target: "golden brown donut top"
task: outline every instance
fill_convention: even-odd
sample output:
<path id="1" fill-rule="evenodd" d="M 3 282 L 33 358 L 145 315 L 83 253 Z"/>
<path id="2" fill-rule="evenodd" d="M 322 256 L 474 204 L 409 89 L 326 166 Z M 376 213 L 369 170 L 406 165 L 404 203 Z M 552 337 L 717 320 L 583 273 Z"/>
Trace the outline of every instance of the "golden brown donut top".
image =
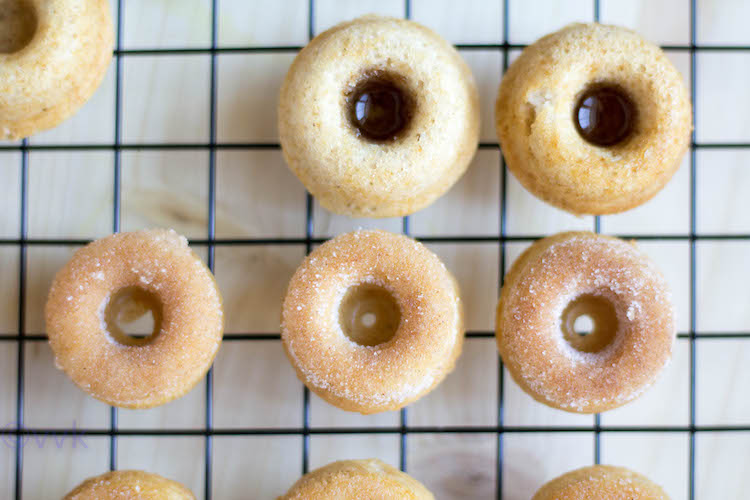
<path id="1" fill-rule="evenodd" d="M 643 475 L 624 468 L 605 465 L 598 465 L 581 468 L 567 473 L 546 483 L 534 496 L 531 500 L 670 500 L 663 489 Z"/>
<path id="2" fill-rule="evenodd" d="M 434 500 L 434 496 L 418 481 L 395 468 L 376 459 L 354 460 L 337 461 L 308 473 L 295 483 L 286 495 L 279 497 L 279 500 L 352 500 L 365 498 L 383 500 Z"/>
<path id="3" fill-rule="evenodd" d="M 183 485 L 155 474 L 136 470 L 127 470 L 110 472 L 88 479 L 65 496 L 63 500 L 120 500 L 124 499 L 133 500 L 195 500 L 195 496 Z"/>
<path id="4" fill-rule="evenodd" d="M 497 341 L 502 358 L 516 382 L 540 402 L 566 411 L 592 413 L 614 408 L 634 399 L 650 386 L 669 360 L 675 336 L 675 320 L 670 291 L 664 278 L 650 259 L 633 245 L 619 239 L 585 232 L 561 233 L 538 241 L 519 257 L 506 277 L 497 311 Z M 588 350 L 583 343 L 577 348 L 564 336 L 563 312 L 580 297 L 593 297 L 605 301 L 613 310 L 614 332 L 604 331 L 600 335 L 610 335 L 603 344 Z"/>
<path id="5" fill-rule="evenodd" d="M 647 201 L 660 190 L 678 168 L 690 141 L 691 109 L 689 94 L 681 76 L 660 48 L 630 30 L 615 26 L 596 24 L 572 24 L 539 40 L 527 47 L 510 66 L 501 83 L 496 106 L 497 130 L 503 152 L 513 173 L 526 188 L 547 202 L 574 213 L 603 214 L 623 211 Z M 622 142 L 603 147 L 592 144 L 579 134 L 574 116 L 580 100 L 592 86 L 604 86 L 622 93 L 634 107 L 632 131 Z"/>
<path id="6" fill-rule="evenodd" d="M 109 1 L 103 0 L 1 0 L 0 7 L 9 13 L 5 22 L 15 23 L 11 33 L 4 38 L 0 35 L 0 119 L 0 139 L 16 139 L 55 126 L 75 112 L 94 92 L 99 85 L 111 60 L 114 36 Z"/>

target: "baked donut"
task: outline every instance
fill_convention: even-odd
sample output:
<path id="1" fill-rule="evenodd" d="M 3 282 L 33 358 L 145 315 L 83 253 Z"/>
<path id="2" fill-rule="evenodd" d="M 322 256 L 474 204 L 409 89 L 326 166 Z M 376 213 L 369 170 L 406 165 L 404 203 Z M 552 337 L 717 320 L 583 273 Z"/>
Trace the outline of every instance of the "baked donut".
<path id="1" fill-rule="evenodd" d="M 106 72 L 113 53 L 113 28 L 109 2 L 105 0 L 0 0 L 0 139 L 17 139 L 56 126 L 73 114 L 91 97 L 100 84 Z"/>
<path id="2" fill-rule="evenodd" d="M 679 73 L 659 48 L 628 29 L 600 24 L 572 24 L 529 45 L 510 66 L 500 86 L 496 107 L 497 134 L 509 169 L 531 193 L 551 204 L 575 214 L 606 214 L 624 211 L 648 201 L 666 184 L 678 168 L 690 142 L 692 113 L 688 92 Z"/>
<path id="3" fill-rule="evenodd" d="M 186 394 L 201 380 L 211 366 L 222 340 L 224 321 L 221 297 L 213 276 L 189 246 L 187 240 L 171 230 L 146 230 L 112 235 L 81 248 L 57 274 L 51 288 L 45 310 L 47 332 L 57 365 L 84 391 L 110 405 L 126 408 L 149 408 L 164 404 Z M 153 330 L 149 337 L 139 338 L 126 334 L 120 324 L 130 323 L 151 311 L 153 318 Z"/>
<path id="4" fill-rule="evenodd" d="M 668 496 L 661 487 L 642 475 L 622 467 L 618 467 L 603 465 L 595 465 L 571 471 L 546 483 L 537 491 L 532 500 L 585 500 L 596 499 L 619 500 L 669 500 Z"/>
<path id="5" fill-rule="evenodd" d="M 667 283 L 650 259 L 632 244 L 615 238 L 583 232 L 568 232 L 545 238 L 534 243 L 514 263 L 506 277 L 497 309 L 496 334 L 500 355 L 516 383 L 538 401 L 552 407 L 572 412 L 587 413 L 602 412 L 622 405 L 637 397 L 651 385 L 670 359 L 676 332 L 675 316 Z M 594 324 L 589 333 L 580 325 L 586 318 Z"/>
<path id="6" fill-rule="evenodd" d="M 451 187 L 467 168 L 478 147 L 479 121 L 478 93 L 471 71 L 452 46 L 431 30 L 411 21 L 368 15 L 336 26 L 317 36 L 297 55 L 283 83 L 279 104 L 279 132 L 283 155 L 292 171 L 325 208 L 336 213 L 361 217 L 386 217 L 406 215 L 427 206 Z"/>
<path id="7" fill-rule="evenodd" d="M 456 282 L 439 258 L 421 244 L 408 237 L 378 230 L 374 231 L 357 231 L 341 235 L 321 245 L 308 256 L 292 277 L 282 308 L 281 335 L 284 347 L 301 381 L 311 390 L 330 403 L 345 410 L 368 414 L 399 409 L 430 391 L 451 371 L 461 350 L 464 335 L 463 310 Z"/>
<path id="8" fill-rule="evenodd" d="M 103 500 L 134 499 L 169 500 L 195 500 L 195 496 L 183 485 L 155 474 L 141 471 L 127 470 L 129 471 L 113 471 L 89 479 L 85 481 L 65 496 L 63 500 Z"/>
<path id="9" fill-rule="evenodd" d="M 277 500 L 343 500 L 359 498 L 371 498 L 381 500 L 434 500 L 434 496 L 419 482 L 405 473 L 377 459 L 347 460 L 334 462 L 310 472 L 297 481 L 287 493 Z"/>

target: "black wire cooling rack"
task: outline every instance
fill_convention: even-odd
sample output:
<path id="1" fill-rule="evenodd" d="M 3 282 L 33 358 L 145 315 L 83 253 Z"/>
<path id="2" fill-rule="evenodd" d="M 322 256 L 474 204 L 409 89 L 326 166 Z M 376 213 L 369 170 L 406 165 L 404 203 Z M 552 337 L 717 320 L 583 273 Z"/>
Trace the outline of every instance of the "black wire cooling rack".
<path id="1" fill-rule="evenodd" d="M 215 247 L 237 245 L 305 245 L 308 254 L 313 245 L 324 241 L 313 237 L 313 201 L 310 193 L 306 195 L 305 238 L 216 239 L 216 150 L 273 150 L 281 148 L 278 143 L 217 143 L 217 55 L 225 53 L 295 53 L 301 46 L 218 47 L 218 0 L 211 1 L 211 46 L 206 48 L 122 49 L 123 7 L 126 0 L 116 0 L 118 13 L 116 31 L 115 67 L 114 140 L 112 144 L 42 145 L 30 144 L 25 140 L 19 145 L 0 145 L 0 150 L 20 151 L 20 237 L 0 239 L 0 246 L 16 246 L 19 252 L 18 301 L 18 335 L 0 336 L 0 342 L 16 342 L 18 347 L 17 360 L 16 427 L 0 429 L 0 436 L 15 435 L 15 499 L 22 499 L 23 457 L 22 438 L 32 435 L 52 435 L 68 432 L 83 436 L 103 436 L 109 439 L 109 469 L 116 470 L 118 438 L 122 436 L 192 436 L 205 438 L 204 497 L 212 499 L 212 449 L 214 436 L 247 436 L 251 435 L 298 436 L 302 439 L 301 471 L 309 471 L 310 435 L 390 434 L 400 436 L 400 468 L 406 470 L 409 436 L 417 434 L 476 433 L 495 434 L 497 442 L 496 498 L 503 498 L 503 441 L 506 434 L 543 432 L 556 433 L 590 432 L 593 436 L 595 462 L 599 464 L 601 453 L 601 433 L 631 433 L 635 432 L 682 433 L 689 437 L 688 478 L 688 499 L 695 500 L 695 438 L 698 433 L 750 431 L 750 426 L 696 426 L 696 339 L 750 339 L 750 332 L 696 334 L 696 241 L 739 240 L 750 241 L 750 234 L 696 234 L 696 149 L 748 149 L 750 143 L 696 143 L 693 131 L 690 152 L 690 229 L 688 234 L 620 234 L 616 236 L 629 239 L 689 242 L 690 253 L 689 330 L 678 335 L 690 344 L 689 421 L 687 426 L 603 426 L 597 414 L 592 426 L 509 426 L 504 424 L 504 391 L 502 361 L 498 363 L 497 423 L 489 426 L 409 426 L 407 409 L 401 410 L 399 425 L 388 427 L 310 427 L 310 392 L 303 389 L 303 425 L 297 428 L 249 428 L 215 429 L 213 423 L 213 371 L 207 374 L 205 398 L 205 426 L 201 429 L 123 429 L 118 426 L 118 409 L 110 408 L 109 429 L 58 429 L 28 428 L 24 426 L 24 367 L 26 342 L 46 342 L 44 334 L 27 334 L 25 322 L 27 249 L 34 246 L 81 245 L 90 242 L 84 239 L 28 239 L 28 193 L 29 151 L 111 150 L 114 154 L 114 169 L 112 230 L 120 231 L 121 205 L 121 152 L 132 150 L 208 150 L 208 221 L 205 239 L 193 239 L 190 244 L 208 247 L 208 267 L 214 271 Z M 210 74 L 209 143 L 122 143 L 122 66 L 124 58 L 171 54 L 210 54 Z M 500 216 L 498 236 L 465 236 L 415 237 L 421 241 L 431 243 L 498 242 L 500 250 L 498 283 L 502 285 L 506 256 L 506 242 L 528 242 L 544 236 L 510 236 L 506 234 L 507 171 L 500 155 Z M 697 0 L 685 0 L 690 12 L 690 44 L 662 46 L 668 50 L 690 53 L 691 99 L 695 121 L 696 105 L 696 54 L 702 51 L 750 51 L 750 46 L 728 45 L 696 46 Z M 508 43 L 509 25 L 509 0 L 502 0 L 502 44 L 459 44 L 458 48 L 464 50 L 499 50 L 502 54 L 502 70 L 507 70 L 509 51 L 526 46 Z M 279 334 L 225 334 L 225 341 L 279 340 Z M 308 38 L 314 37 L 315 0 L 308 0 Z M 472 331 L 467 334 L 469 338 L 493 338 L 494 331 Z M 592 20 L 599 21 L 600 0 L 592 0 Z M 480 143 L 480 149 L 499 150 L 498 143 Z M 411 16 L 411 1 L 404 0 L 404 17 Z M 404 234 L 410 234 L 408 217 L 404 217 L 402 227 Z M 595 216 L 593 230 L 599 233 L 600 219 Z"/>

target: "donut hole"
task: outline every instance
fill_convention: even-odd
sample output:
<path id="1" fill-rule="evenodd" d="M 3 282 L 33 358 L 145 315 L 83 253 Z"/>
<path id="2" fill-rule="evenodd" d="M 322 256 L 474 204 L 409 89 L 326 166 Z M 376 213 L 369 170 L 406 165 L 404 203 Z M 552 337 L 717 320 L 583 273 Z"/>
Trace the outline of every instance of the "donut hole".
<path id="1" fill-rule="evenodd" d="M 637 109 L 633 100 L 626 91 L 616 84 L 608 83 L 596 83 L 588 86 L 580 93 L 576 101 L 573 114 L 573 120 L 580 136 L 586 141 L 596 146 L 603 147 L 609 147 L 625 143 L 633 134 L 637 117 Z"/>
<path id="2" fill-rule="evenodd" d="M 393 72 L 375 69 L 366 71 L 360 76 L 350 92 L 346 94 L 345 102 L 346 112 L 350 123 L 359 138 L 373 142 L 389 142 L 394 141 L 403 136 L 411 123 L 415 108 L 415 99 L 404 77 Z"/>
<path id="3" fill-rule="evenodd" d="M 29 0 L 0 0 L 0 53 L 8 54 L 17 52 L 21 50 L 29 44 L 33 38 L 38 28 L 38 19 L 36 10 Z"/>
<path id="4" fill-rule="evenodd" d="M 562 314 L 561 322 L 563 337 L 572 347 L 580 351 L 590 353 L 599 352 L 608 346 L 615 338 L 618 328 L 618 320 L 615 308 L 612 302 L 601 296 L 588 294 L 577 297 L 567 305 Z"/>
<path id="5" fill-rule="evenodd" d="M 351 287 L 346 293 L 339 307 L 339 319 L 342 330 L 348 338 L 359 345 L 368 346 L 374 346 L 382 344 L 393 338 L 400 324 L 401 318 L 400 306 L 391 292 L 378 285 L 366 283 Z"/>
<path id="6" fill-rule="evenodd" d="M 118 343 L 130 346 L 137 346 L 149 344 L 154 340 L 161 330 L 162 312 L 163 306 L 160 299 L 151 292 L 139 287 L 126 287 L 112 294 L 104 310 L 104 320 L 107 332 Z"/>

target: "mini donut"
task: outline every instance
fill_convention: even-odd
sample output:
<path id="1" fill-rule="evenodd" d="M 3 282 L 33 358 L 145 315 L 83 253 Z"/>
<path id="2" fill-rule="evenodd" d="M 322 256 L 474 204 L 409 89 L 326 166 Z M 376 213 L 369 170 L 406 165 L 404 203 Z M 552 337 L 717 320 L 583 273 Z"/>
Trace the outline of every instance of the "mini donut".
<path id="1" fill-rule="evenodd" d="M 224 322 L 222 299 L 212 274 L 189 247 L 186 239 L 171 230 L 156 229 L 116 234 L 95 241 L 77 251 L 69 262 L 57 273 L 51 288 L 45 310 L 47 333 L 56 363 L 82 390 L 110 405 L 126 408 L 150 408 L 164 404 L 186 394 L 203 378 L 213 362 L 222 340 Z M 149 311 L 153 312 L 154 326 L 151 335 L 145 338 L 136 338 L 125 334 L 118 323 L 130 323 Z"/>
<path id="2" fill-rule="evenodd" d="M 572 24 L 529 45 L 510 66 L 500 86 L 496 107 L 497 134 L 509 169 L 526 189 L 544 201 L 575 214 L 607 214 L 625 211 L 646 202 L 660 191 L 677 170 L 690 142 L 692 115 L 689 93 L 679 73 L 660 48 L 626 28 L 597 24 Z"/>
<path id="3" fill-rule="evenodd" d="M 514 263 L 506 277 L 497 309 L 496 326 L 497 343 L 502 359 L 516 383 L 536 400 L 554 408 L 581 413 L 602 412 L 622 405 L 636 398 L 651 385 L 670 359 L 676 332 L 675 317 L 668 285 L 651 260 L 634 245 L 615 238 L 583 232 L 568 232 L 545 238 L 534 243 Z M 576 327 L 576 319 L 588 317 L 594 324 L 589 334 Z"/>
<path id="4" fill-rule="evenodd" d="M 345 500 L 359 498 L 386 500 L 434 500 L 434 496 L 421 483 L 405 473 L 377 459 L 347 460 L 334 462 L 310 472 L 299 479 L 285 495 L 278 498 L 278 500 Z"/>
<path id="5" fill-rule="evenodd" d="M 581 468 L 564 474 L 546 483 L 537 491 L 532 500 L 587 500 L 596 499 L 619 500 L 671 500 L 662 488 L 644 476 L 625 468 L 605 465 L 596 465 Z"/>
<path id="6" fill-rule="evenodd" d="M 383 231 L 356 231 L 338 236 L 315 249 L 304 261 L 292 277 L 282 308 L 281 336 L 286 352 L 300 379 L 309 389 L 330 403 L 345 410 L 368 414 L 399 409 L 430 391 L 451 371 L 461 350 L 464 334 L 462 305 L 455 280 L 435 254 L 411 238 Z"/>
<path id="7" fill-rule="evenodd" d="M 129 470 L 109 472 L 86 480 L 65 496 L 63 500 L 107 500 L 130 499 L 170 500 L 195 500 L 195 496 L 185 487 L 179 483 L 162 477 L 156 474 L 140 471 Z"/>
<path id="8" fill-rule="evenodd" d="M 112 57 L 114 32 L 108 0 L 0 0 L 0 140 L 21 138 L 58 125 L 73 114 L 91 97 L 102 81 Z"/>
<path id="9" fill-rule="evenodd" d="M 479 125 L 479 103 L 477 90 L 471 71 L 453 47 L 433 31 L 411 21 L 369 15 L 336 26 L 317 36 L 298 54 L 290 68 L 281 89 L 278 114 L 280 140 L 284 157 L 292 171 L 325 208 L 336 213 L 359 217 L 386 217 L 406 215 L 427 206 L 449 189 L 466 170 L 478 147 Z"/>

